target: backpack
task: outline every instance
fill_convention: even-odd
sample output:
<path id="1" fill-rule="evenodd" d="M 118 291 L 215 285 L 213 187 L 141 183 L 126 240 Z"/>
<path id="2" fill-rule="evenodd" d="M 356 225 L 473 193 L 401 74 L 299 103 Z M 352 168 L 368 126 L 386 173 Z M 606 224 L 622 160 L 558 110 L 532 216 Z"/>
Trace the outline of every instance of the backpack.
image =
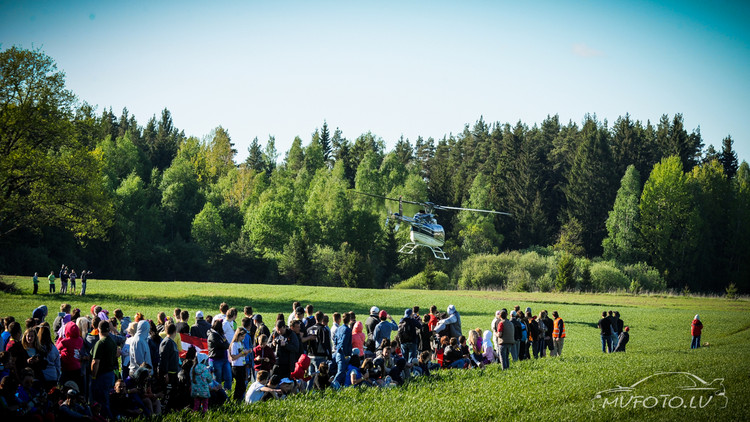
<path id="1" fill-rule="evenodd" d="M 416 336 L 415 328 L 412 324 L 408 324 L 407 320 L 405 319 L 399 323 L 397 335 L 399 340 L 401 344 L 410 343 L 414 343 Z"/>

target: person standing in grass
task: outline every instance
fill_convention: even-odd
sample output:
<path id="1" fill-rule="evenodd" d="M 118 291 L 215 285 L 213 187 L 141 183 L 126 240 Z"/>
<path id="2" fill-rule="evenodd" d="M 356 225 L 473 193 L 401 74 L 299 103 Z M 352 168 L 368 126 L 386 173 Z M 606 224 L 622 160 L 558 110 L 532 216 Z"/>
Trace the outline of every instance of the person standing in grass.
<path id="1" fill-rule="evenodd" d="M 554 319 L 553 324 L 553 331 L 552 335 L 554 347 L 554 356 L 561 356 L 562 351 L 566 335 L 566 331 L 563 319 L 559 315 L 557 311 L 553 311 L 552 316 L 553 314 Z"/>
<path id="2" fill-rule="evenodd" d="M 38 285 L 39 283 L 38 274 L 39 273 L 35 272 L 32 279 L 33 283 L 33 292 L 32 294 L 36 295 L 38 292 Z"/>
<path id="3" fill-rule="evenodd" d="M 102 407 L 103 414 L 111 420 L 112 416 L 110 409 L 109 393 L 115 383 L 115 374 L 114 372 L 117 367 L 117 357 L 118 353 L 117 346 L 114 341 L 110 336 L 111 326 L 109 321 L 101 321 L 98 327 L 100 340 L 96 342 L 92 354 L 91 373 L 93 399 L 100 403 Z"/>
<path id="4" fill-rule="evenodd" d="M 193 411 L 197 411 L 200 409 L 205 414 L 208 408 L 210 393 L 210 384 L 213 378 L 208 369 L 203 363 L 200 357 L 196 356 L 195 362 L 190 371 L 191 395 L 194 400 Z"/>
<path id="5" fill-rule="evenodd" d="M 352 351 L 351 344 L 352 330 L 348 327 L 349 321 L 349 314 L 344 314 L 341 326 L 337 329 L 333 335 L 334 353 L 335 351 L 334 358 L 337 368 L 337 372 L 335 376 L 335 380 L 339 386 L 343 386 L 345 382 L 346 372 L 348 365 L 349 356 L 351 356 Z"/>
<path id="6" fill-rule="evenodd" d="M 178 392 L 177 387 L 177 377 L 180 365 L 178 348 L 175 339 L 177 334 L 176 325 L 170 322 L 168 322 L 165 329 L 166 335 L 159 345 L 159 359 L 158 372 L 167 387 L 167 396 L 165 400 L 166 407 L 174 408 L 174 395 Z"/>
<path id="7" fill-rule="evenodd" d="M 74 295 L 76 292 L 76 283 L 75 283 L 77 275 L 76 274 L 74 269 L 72 269 L 69 275 L 71 291 Z"/>
<path id="8" fill-rule="evenodd" d="M 68 273 L 67 268 L 63 265 L 60 272 L 61 286 L 61 288 L 60 292 L 63 293 L 67 293 L 68 281 L 69 277 Z"/>
<path id="9" fill-rule="evenodd" d="M 515 327 L 511 321 L 507 319 L 507 310 L 503 309 L 500 315 L 500 320 L 497 324 L 497 332 L 498 356 L 501 362 L 502 369 L 505 370 L 509 368 L 509 354 L 515 343 Z"/>
<path id="10" fill-rule="evenodd" d="M 235 381 L 233 396 L 234 399 L 239 402 L 243 400 L 245 394 L 247 379 L 247 372 L 245 368 L 245 358 L 252 350 L 245 347 L 244 340 L 248 334 L 245 328 L 241 327 L 236 330 L 231 343 L 229 351 L 229 354 L 231 362 L 231 369 L 233 377 Z"/>
<path id="11" fill-rule="evenodd" d="M 54 271 L 51 271 L 48 277 L 49 283 L 49 293 L 55 293 L 55 278 Z"/>
<path id="12" fill-rule="evenodd" d="M 220 319 L 214 319 L 212 327 L 209 332 L 207 341 L 209 353 L 209 366 L 213 368 L 214 377 L 218 383 L 223 383 L 224 389 L 228 391 L 231 387 L 231 366 L 228 359 L 228 350 L 230 345 L 225 336 L 222 326 L 224 321 Z"/>
<path id="13" fill-rule="evenodd" d="M 189 334 L 192 336 L 207 339 L 209 330 L 211 329 L 211 325 L 204 319 L 204 315 L 202 311 L 196 311 L 196 321 L 194 325 L 190 329 Z"/>
<path id="14" fill-rule="evenodd" d="M 91 271 L 83 270 L 81 273 L 81 287 L 80 296 L 85 296 L 88 277 L 88 276 L 93 273 Z"/>
<path id="15" fill-rule="evenodd" d="M 700 342 L 703 325 L 700 319 L 699 314 L 696 314 L 692 322 L 691 327 L 691 332 L 692 338 L 691 349 L 695 349 L 700 347 Z"/>
<path id="16" fill-rule="evenodd" d="M 391 316 L 389 316 L 385 310 L 381 310 L 379 314 L 380 323 L 376 326 L 373 337 L 377 348 L 379 348 L 383 340 L 386 339 L 390 340 L 391 336 L 391 332 L 394 330 L 398 330 L 398 326 L 395 322 Z M 390 318 L 390 321 L 387 320 Z"/>
<path id="17" fill-rule="evenodd" d="M 602 316 L 598 323 L 598 327 L 600 331 L 601 343 L 603 353 L 611 353 L 613 348 L 612 341 L 611 342 L 612 326 L 611 319 L 607 316 L 607 312 L 603 310 Z"/>
<path id="18" fill-rule="evenodd" d="M 368 340 L 373 338 L 375 328 L 380 322 L 379 318 L 379 314 L 380 310 L 376 305 L 370 308 L 370 313 L 364 323 L 364 326 L 366 330 L 366 335 Z"/>
<path id="19" fill-rule="evenodd" d="M 531 314 L 530 310 L 527 314 L 527 318 L 529 322 L 529 331 L 531 343 L 531 348 L 534 359 L 538 359 L 541 347 L 543 346 L 543 331 L 539 329 L 545 325 L 536 319 L 537 317 Z"/>
<path id="20" fill-rule="evenodd" d="M 611 309 L 608 313 L 611 323 L 611 335 L 610 342 L 614 351 L 619 341 L 619 335 L 622 330 L 618 328 L 618 324 L 622 323 L 619 318 L 619 313 L 612 310 Z"/>
<path id="21" fill-rule="evenodd" d="M 626 326 L 620 334 L 619 337 L 618 343 L 614 351 L 617 352 L 625 352 L 626 350 L 626 346 L 629 340 L 629 327 Z"/>
<path id="22" fill-rule="evenodd" d="M 540 355 L 545 358 L 546 354 L 546 350 L 549 350 L 550 356 L 554 356 L 554 346 L 552 340 L 552 336 L 554 325 L 553 321 L 549 318 L 547 310 L 543 310 L 540 315 L 540 321 L 544 326 L 544 344 L 541 351 Z"/>

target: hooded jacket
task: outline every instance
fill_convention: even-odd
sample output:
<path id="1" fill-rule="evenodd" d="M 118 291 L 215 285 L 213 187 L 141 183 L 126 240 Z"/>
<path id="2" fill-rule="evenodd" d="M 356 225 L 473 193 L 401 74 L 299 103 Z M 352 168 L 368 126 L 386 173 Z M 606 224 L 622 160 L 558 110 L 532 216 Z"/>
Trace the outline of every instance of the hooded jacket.
<path id="1" fill-rule="evenodd" d="M 487 330 L 483 334 L 482 349 L 482 353 L 484 358 L 484 362 L 486 363 L 495 362 L 495 354 L 492 341 L 493 335 L 491 331 Z"/>
<path id="2" fill-rule="evenodd" d="M 703 325 L 698 314 L 697 314 L 692 322 L 691 327 L 691 335 L 695 337 L 700 336 L 701 336 L 702 330 Z"/>
<path id="3" fill-rule="evenodd" d="M 290 378 L 296 380 L 301 379 L 307 381 L 311 378 L 309 377 L 305 377 L 306 374 L 310 365 L 310 358 L 305 354 L 300 355 L 300 356 L 295 364 L 294 371 L 291 371 Z"/>
<path id="4" fill-rule="evenodd" d="M 45 319 L 48 314 L 48 310 L 46 305 L 41 305 L 34 310 L 32 314 L 32 318 L 37 320 L 41 322 L 45 320 Z"/>
<path id="5" fill-rule="evenodd" d="M 363 325 L 361 321 L 357 321 L 354 326 L 352 330 L 352 348 L 357 348 L 360 350 L 364 350 L 365 335 L 363 332 Z"/>
<path id="6" fill-rule="evenodd" d="M 80 335 L 80 331 L 77 325 L 71 321 L 66 324 L 64 328 L 64 337 L 59 338 L 56 343 L 56 345 L 60 353 L 61 369 L 63 371 L 81 370 L 81 350 L 83 346 L 83 340 Z"/>
<path id="7" fill-rule="evenodd" d="M 129 354 L 130 358 L 129 369 L 133 374 L 143 362 L 147 363 L 153 368 L 150 348 L 148 343 L 150 328 L 150 324 L 147 320 L 138 321 L 136 332 L 131 341 Z"/>
<path id="8" fill-rule="evenodd" d="M 447 309 L 449 316 L 448 318 L 439 321 L 436 326 L 434 331 L 439 333 L 443 331 L 443 335 L 447 335 L 452 338 L 457 338 L 462 335 L 461 318 L 454 305 L 449 305 Z"/>
<path id="9" fill-rule="evenodd" d="M 57 348 L 50 345 L 49 350 L 46 354 L 47 367 L 43 369 L 42 373 L 46 381 L 58 381 L 60 377 L 61 373 L 61 367 L 60 354 Z"/>

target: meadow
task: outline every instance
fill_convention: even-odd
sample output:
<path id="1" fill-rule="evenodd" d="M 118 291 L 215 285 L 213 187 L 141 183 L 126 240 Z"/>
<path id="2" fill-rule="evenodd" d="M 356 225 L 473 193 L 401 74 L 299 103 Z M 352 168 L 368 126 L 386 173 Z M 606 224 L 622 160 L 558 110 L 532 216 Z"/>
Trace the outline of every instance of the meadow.
<path id="1" fill-rule="evenodd" d="M 92 279 L 86 297 L 46 293 L 48 284 L 42 279 L 39 296 L 31 295 L 31 277 L 5 276 L 3 281 L 14 282 L 22 291 L 18 294 L 0 293 L 0 316 L 28 317 L 36 306 L 47 304 L 52 319 L 61 303 L 66 302 L 85 311 L 95 303 L 110 311 L 120 307 L 128 316 L 140 312 L 153 319 L 158 311 L 171 312 L 176 306 L 191 312 L 191 324 L 197 309 L 209 314 L 218 313 L 218 305 L 224 301 L 240 310 L 248 304 L 269 320 L 281 311 L 287 316 L 295 299 L 326 313 L 355 311 L 358 320 L 364 320 L 373 304 L 386 310 L 398 319 L 406 308 L 417 305 L 426 310 L 433 304 L 443 310 L 450 304 L 455 305 L 462 317 L 464 334 L 472 328 L 488 329 L 495 311 L 503 307 L 530 306 L 535 314 L 542 309 L 557 310 L 568 325 L 563 357 L 514 362 L 508 371 L 501 371 L 497 364 L 481 370 L 462 370 L 438 371 L 430 377 L 419 378 L 400 388 L 379 389 L 349 389 L 299 395 L 286 400 L 248 406 L 231 404 L 210 412 L 206 417 L 186 412 L 169 415 L 164 420 L 339 420 L 610 420 L 749 420 L 750 415 L 750 303 L 747 299 L 729 300 L 724 298 L 657 295 L 639 296 L 622 294 L 522 293 L 498 291 L 453 291 L 385 290 L 183 282 L 147 282 Z M 621 406 L 593 407 L 596 392 L 620 386 L 629 386 L 644 378 L 662 372 L 689 372 L 709 382 L 722 377 L 728 406 L 677 406 L 631 403 Z M 632 335 L 626 353 L 602 354 L 597 322 L 603 310 L 619 310 Z M 690 351 L 690 322 L 697 312 L 705 325 L 702 340 L 708 347 Z"/>

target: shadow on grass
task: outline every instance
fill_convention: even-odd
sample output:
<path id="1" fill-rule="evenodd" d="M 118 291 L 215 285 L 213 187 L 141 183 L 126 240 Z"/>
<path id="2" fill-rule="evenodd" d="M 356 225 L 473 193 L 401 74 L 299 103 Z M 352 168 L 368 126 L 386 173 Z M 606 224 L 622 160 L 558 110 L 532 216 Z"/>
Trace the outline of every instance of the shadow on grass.
<path id="1" fill-rule="evenodd" d="M 564 322 L 572 325 L 579 325 L 592 328 L 597 328 L 598 330 L 598 322 L 585 322 L 568 320 Z"/>

